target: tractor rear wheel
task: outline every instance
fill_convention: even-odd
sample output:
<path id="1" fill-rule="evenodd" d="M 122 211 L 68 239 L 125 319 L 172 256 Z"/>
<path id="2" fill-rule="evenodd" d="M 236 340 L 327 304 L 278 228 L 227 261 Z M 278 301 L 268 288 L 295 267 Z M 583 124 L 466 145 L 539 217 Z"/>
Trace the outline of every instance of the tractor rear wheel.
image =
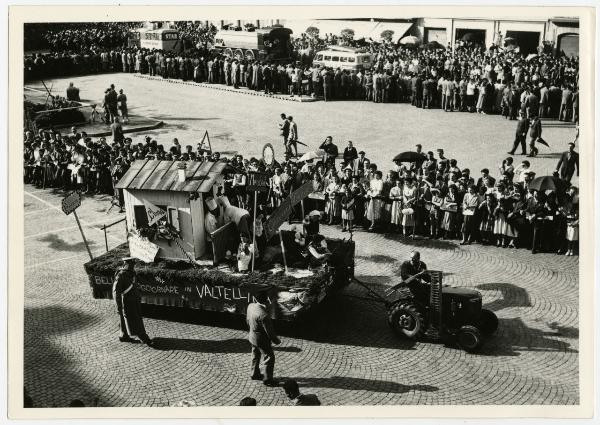
<path id="1" fill-rule="evenodd" d="M 482 343 L 482 339 L 480 331 L 474 326 L 467 325 L 461 327 L 458 332 L 457 337 L 457 342 L 459 346 L 463 349 L 468 352 L 472 352 L 476 351 L 481 347 Z"/>
<path id="2" fill-rule="evenodd" d="M 486 309 L 482 309 L 478 327 L 484 335 L 490 335 L 496 332 L 498 328 L 498 319 L 495 313 L 491 311 Z"/>
<path id="3" fill-rule="evenodd" d="M 392 329 L 400 336 L 412 339 L 416 339 L 422 337 L 426 330 L 425 320 L 423 316 L 413 304 L 397 304 L 392 307 L 388 314 L 388 321 Z"/>

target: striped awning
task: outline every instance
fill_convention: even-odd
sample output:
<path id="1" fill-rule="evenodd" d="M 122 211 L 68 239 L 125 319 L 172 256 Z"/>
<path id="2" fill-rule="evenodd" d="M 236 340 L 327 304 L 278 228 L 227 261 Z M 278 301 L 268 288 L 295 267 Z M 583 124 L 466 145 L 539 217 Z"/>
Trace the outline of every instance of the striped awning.
<path id="1" fill-rule="evenodd" d="M 223 171 L 227 165 L 226 161 L 211 162 L 185 161 L 186 167 L 186 181 L 180 182 L 178 176 L 178 166 L 183 161 L 151 160 L 144 159 L 134 161 L 131 166 L 115 187 L 119 189 L 136 190 L 150 190 L 180 192 L 208 192 L 212 187 L 216 179 Z"/>

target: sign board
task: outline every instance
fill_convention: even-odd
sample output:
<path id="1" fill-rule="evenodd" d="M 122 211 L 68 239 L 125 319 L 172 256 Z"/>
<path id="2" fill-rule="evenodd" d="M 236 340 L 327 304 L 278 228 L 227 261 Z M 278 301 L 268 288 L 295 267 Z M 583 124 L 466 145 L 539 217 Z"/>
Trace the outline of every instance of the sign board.
<path id="1" fill-rule="evenodd" d="M 144 238 L 134 235 L 128 237 L 130 253 L 131 256 L 139 259 L 144 262 L 149 263 L 154 262 L 160 247 Z"/>
<path id="2" fill-rule="evenodd" d="M 148 220 L 148 225 L 151 226 L 157 222 L 161 219 L 166 217 L 167 212 L 161 208 L 158 207 L 152 203 L 144 199 L 143 202 L 145 207 Z"/>
<path id="3" fill-rule="evenodd" d="M 212 240 L 213 252 L 213 264 L 215 265 L 225 258 L 228 250 L 233 254 L 237 252 L 239 241 L 239 236 L 237 228 L 234 222 L 229 222 L 210 234 Z"/>
<path id="4" fill-rule="evenodd" d="M 210 153 L 212 156 L 212 148 L 208 131 L 206 129 L 200 144 L 200 150 L 206 151 Z M 206 142 L 207 144 L 204 143 Z"/>
<path id="5" fill-rule="evenodd" d="M 81 196 L 79 192 L 73 192 L 65 197 L 62 201 L 62 208 L 63 212 L 67 215 L 76 210 L 81 204 Z"/>
<path id="6" fill-rule="evenodd" d="M 270 184 L 269 183 L 269 176 L 267 173 L 253 172 L 248 172 L 247 179 L 248 177 L 247 184 L 247 190 L 252 191 L 264 192 L 268 192 Z"/>
<path id="7" fill-rule="evenodd" d="M 269 240 L 276 233 L 279 228 L 288 218 L 291 215 L 293 207 L 299 203 L 313 191 L 313 181 L 308 181 L 289 195 L 288 197 L 283 200 L 279 208 L 273 212 L 264 225 L 264 229 L 267 240 Z"/>

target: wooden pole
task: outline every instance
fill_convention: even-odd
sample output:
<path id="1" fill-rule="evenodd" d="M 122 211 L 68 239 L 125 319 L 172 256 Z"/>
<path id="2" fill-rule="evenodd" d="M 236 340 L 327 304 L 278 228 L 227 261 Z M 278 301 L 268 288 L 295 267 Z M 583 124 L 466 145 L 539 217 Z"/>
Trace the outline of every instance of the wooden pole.
<path id="1" fill-rule="evenodd" d="M 255 265 L 256 247 L 256 240 L 255 233 L 256 229 L 257 205 L 257 191 L 254 191 L 254 198 L 253 219 L 253 230 L 252 243 L 253 245 L 252 258 L 251 270 L 253 273 Z"/>
<path id="2" fill-rule="evenodd" d="M 284 266 L 285 273 L 289 272 L 288 271 L 286 258 L 285 253 L 285 249 L 283 239 L 281 233 L 281 231 L 278 231 L 279 236 L 282 250 L 282 254 Z"/>
<path id="3" fill-rule="evenodd" d="M 103 226 L 104 235 L 106 250 L 108 253 L 108 246 L 107 237 L 106 226 Z"/>
<path id="4" fill-rule="evenodd" d="M 93 260 L 93 257 L 89 247 L 88 243 L 86 239 L 81 225 L 78 217 L 76 211 L 73 211 L 73 213 L 80 231 L 86 248 L 91 260 Z"/>

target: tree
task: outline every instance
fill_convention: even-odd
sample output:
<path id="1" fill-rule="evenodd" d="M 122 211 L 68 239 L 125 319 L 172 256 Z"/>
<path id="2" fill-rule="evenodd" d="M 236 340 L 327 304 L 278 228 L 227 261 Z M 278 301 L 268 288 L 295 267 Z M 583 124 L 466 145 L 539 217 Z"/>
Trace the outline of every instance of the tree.
<path id="1" fill-rule="evenodd" d="M 313 26 L 309 26 L 305 31 L 306 34 L 311 38 L 318 38 L 320 32 L 318 28 Z"/>
<path id="2" fill-rule="evenodd" d="M 348 43 L 352 41 L 354 37 L 355 33 L 355 31 L 351 29 L 347 28 L 345 29 L 343 29 L 340 34 L 341 39 L 346 43 Z"/>
<path id="3" fill-rule="evenodd" d="M 384 30 L 381 34 L 381 38 L 386 41 L 391 42 L 394 34 L 394 31 L 392 30 Z"/>

